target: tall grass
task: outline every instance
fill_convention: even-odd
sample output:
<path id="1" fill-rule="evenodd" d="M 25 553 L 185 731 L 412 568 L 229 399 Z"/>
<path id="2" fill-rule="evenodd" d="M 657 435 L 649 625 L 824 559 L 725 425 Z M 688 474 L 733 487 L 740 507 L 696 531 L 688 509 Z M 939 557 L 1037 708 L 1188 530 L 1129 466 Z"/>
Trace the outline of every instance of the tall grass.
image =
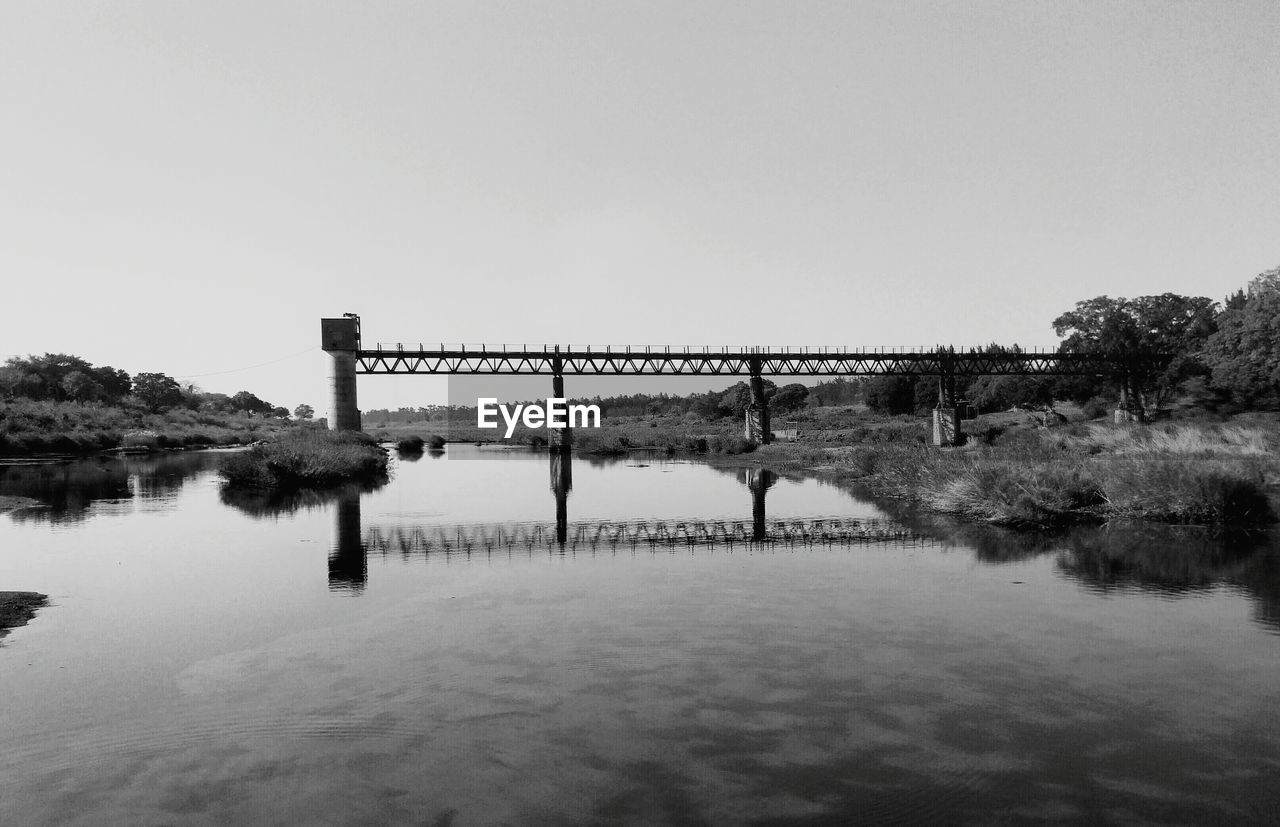
<path id="1" fill-rule="evenodd" d="M 245 414 L 217 414 L 179 410 L 156 414 L 134 405 L 110 406 L 92 403 L 38 401 L 19 399 L 0 402 L 0 455 L 26 455 L 44 453 L 62 453 L 81 454 L 133 445 L 140 447 L 171 448 L 248 444 L 289 426 L 282 422 L 250 417 Z"/>
<path id="2" fill-rule="evenodd" d="M 269 442 L 255 445 L 246 451 L 221 457 L 219 472 L 234 486 L 287 489 L 330 486 L 352 481 L 364 481 L 385 478 L 388 460 L 387 453 L 368 436 L 349 432 L 335 432 L 313 427 L 286 430 Z"/>
<path id="3" fill-rule="evenodd" d="M 877 443 L 826 449 L 780 445 L 764 448 L 764 455 L 781 466 L 821 468 L 841 480 L 859 482 L 878 494 L 912 501 L 926 509 L 992 524 L 1015 526 L 1050 526 L 1082 521 L 1131 518 L 1173 523 L 1247 526 L 1273 522 L 1276 517 L 1272 496 L 1280 481 L 1280 432 L 1261 427 L 1205 425 L 1133 426 L 1081 425 L 1058 429 L 1016 430 L 995 438 L 990 446 L 978 443 L 964 449 L 941 450 L 902 443 Z"/>

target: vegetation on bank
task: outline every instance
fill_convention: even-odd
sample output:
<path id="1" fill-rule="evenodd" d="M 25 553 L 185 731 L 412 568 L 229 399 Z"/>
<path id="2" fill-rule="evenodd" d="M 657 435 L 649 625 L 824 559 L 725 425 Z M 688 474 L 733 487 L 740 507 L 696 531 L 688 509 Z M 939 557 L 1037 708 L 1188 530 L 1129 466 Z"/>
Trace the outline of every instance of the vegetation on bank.
<path id="1" fill-rule="evenodd" d="M 370 482 L 386 479 L 388 459 L 387 453 L 373 438 L 361 433 L 331 431 L 318 427 L 300 427 L 281 432 L 272 439 L 255 445 L 245 451 L 228 454 L 220 459 L 219 471 L 231 486 L 273 489 L 292 489 L 332 486 L 350 482 Z"/>
<path id="2" fill-rule="evenodd" d="M 1175 424 L 1145 426 L 1078 423 L 1055 428 L 1015 429 L 961 449 L 936 450 L 920 442 L 885 442 L 836 447 L 783 444 L 762 447 L 760 460 L 784 468 L 819 471 L 839 481 L 858 483 L 873 494 L 907 500 L 923 509 L 998 525 L 1037 527 L 1122 518 L 1186 524 L 1261 525 L 1276 520 L 1275 496 L 1280 488 L 1280 429 L 1277 425 Z"/>
<path id="3" fill-rule="evenodd" d="M 84 454 L 120 448 L 153 449 L 193 448 L 244 445 L 263 439 L 287 427 L 288 423 L 275 419 L 268 419 L 241 412 L 236 413 L 177 409 L 156 413 L 138 407 L 112 406 L 95 403 L 13 400 L 0 403 L 0 456 L 22 456 L 38 454 Z"/>
<path id="4" fill-rule="evenodd" d="M 154 449 L 241 445 L 257 441 L 289 424 L 289 412 L 244 390 L 231 395 L 203 391 L 193 385 L 182 385 L 163 373 L 130 374 L 108 366 L 95 366 L 81 357 L 64 354 L 45 354 L 41 356 L 13 357 L 0 364 L 0 457 L 50 453 L 83 454 L 119 448 Z M 299 405 L 294 412 L 297 422 L 309 419 L 315 413 L 308 405 Z"/>

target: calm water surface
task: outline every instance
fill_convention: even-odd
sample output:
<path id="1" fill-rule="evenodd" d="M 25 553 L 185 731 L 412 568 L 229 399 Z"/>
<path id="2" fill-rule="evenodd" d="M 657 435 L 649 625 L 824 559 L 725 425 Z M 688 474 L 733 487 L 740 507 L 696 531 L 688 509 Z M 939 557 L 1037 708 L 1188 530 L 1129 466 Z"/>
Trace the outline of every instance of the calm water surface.
<path id="1" fill-rule="evenodd" d="M 34 497 L 45 507 L 0 516 L 0 588 L 45 591 L 53 603 L 0 643 L 0 824 L 410 823 L 415 824 L 1002 822 L 1044 821 L 1273 822 L 1280 809 L 1280 554 L 1274 536 L 1213 537 L 1191 529 L 1091 529 L 1057 537 L 1007 535 L 935 522 L 908 522 L 896 539 L 847 545 L 590 543 L 587 539 L 717 524 L 741 535 L 822 516 L 878 526 L 882 511 L 833 487 L 752 472 L 638 458 L 552 467 L 547 456 L 451 446 L 452 455 L 396 462 L 393 481 L 377 490 L 288 499 L 226 496 L 214 472 L 216 453 L 0 467 L 0 494 Z"/>

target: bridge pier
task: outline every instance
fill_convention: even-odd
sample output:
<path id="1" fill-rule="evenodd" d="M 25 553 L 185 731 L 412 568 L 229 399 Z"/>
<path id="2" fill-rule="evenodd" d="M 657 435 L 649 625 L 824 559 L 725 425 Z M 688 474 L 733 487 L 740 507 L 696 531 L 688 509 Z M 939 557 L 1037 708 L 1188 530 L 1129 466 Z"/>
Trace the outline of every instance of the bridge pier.
<path id="1" fill-rule="evenodd" d="M 1114 414 L 1114 424 L 1140 423 L 1145 421 L 1144 411 L 1140 403 L 1134 398 L 1138 394 L 1130 392 L 1129 383 L 1127 378 L 1121 382 L 1119 398 Z"/>
<path id="2" fill-rule="evenodd" d="M 359 317 L 350 315 L 342 318 L 322 319 L 322 349 L 332 357 L 330 376 L 331 400 L 330 428 L 334 430 L 361 431 L 361 417 L 357 404 L 356 381 L 356 354 L 359 348 Z"/>
<path id="3" fill-rule="evenodd" d="M 564 452 L 570 450 L 572 443 L 572 433 L 566 422 L 566 426 L 562 429 L 548 428 L 549 445 L 552 449 Z M 556 372 L 552 378 L 552 398 L 566 399 L 565 393 L 564 378 L 562 373 Z"/>
<path id="4" fill-rule="evenodd" d="M 965 444 L 965 437 L 961 425 L 961 409 L 957 402 L 956 397 L 954 374 L 945 373 L 939 377 L 939 401 L 932 413 L 933 421 L 933 444 L 938 447 L 959 446 Z"/>
<path id="5" fill-rule="evenodd" d="M 750 378 L 751 402 L 746 410 L 745 417 L 744 437 L 749 441 L 761 444 L 769 444 L 772 440 L 771 425 L 767 399 L 765 393 L 762 375 L 757 371 L 759 363 L 753 363 L 753 372 Z"/>

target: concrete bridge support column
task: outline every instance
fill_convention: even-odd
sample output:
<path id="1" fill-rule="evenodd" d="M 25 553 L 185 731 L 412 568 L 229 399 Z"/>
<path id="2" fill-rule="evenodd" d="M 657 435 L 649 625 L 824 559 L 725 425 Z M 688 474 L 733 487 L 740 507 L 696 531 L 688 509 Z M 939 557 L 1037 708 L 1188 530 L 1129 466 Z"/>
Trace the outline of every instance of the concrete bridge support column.
<path id="1" fill-rule="evenodd" d="M 567 425 L 562 429 L 549 429 L 549 445 L 554 449 L 565 451 L 570 450 L 572 443 L 572 436 L 571 429 Z M 564 378 L 562 374 L 556 373 L 553 377 L 552 397 L 561 399 L 565 399 Z"/>
<path id="2" fill-rule="evenodd" d="M 356 355 L 359 348 L 359 317 L 350 316 L 336 319 L 322 319 L 322 349 L 332 357 L 330 376 L 331 398 L 330 428 L 335 430 L 361 431 L 361 417 L 357 404 L 356 381 Z"/>
<path id="3" fill-rule="evenodd" d="M 1142 412 L 1130 392 L 1128 380 L 1126 379 L 1121 383 L 1119 400 L 1114 413 L 1114 424 L 1125 424 L 1143 421 Z"/>
<path id="4" fill-rule="evenodd" d="M 933 444 L 938 447 L 958 446 L 965 444 L 965 437 L 961 425 L 961 410 L 956 400 L 954 375 L 945 375 L 939 378 L 939 401 L 933 412 Z"/>
<path id="5" fill-rule="evenodd" d="M 335 430 L 358 431 L 362 429 L 361 417 L 357 402 L 356 379 L 356 361 L 354 352 L 334 352 L 330 354 L 332 358 L 330 379 L 331 391 L 331 416 L 330 427 Z"/>
<path id="6" fill-rule="evenodd" d="M 933 445 L 941 447 L 964 445 L 965 438 L 960 426 L 960 410 L 955 406 L 945 407 L 939 406 L 933 410 Z"/>
<path id="7" fill-rule="evenodd" d="M 747 440 L 761 444 L 769 444 L 772 440 L 770 417 L 762 376 L 757 373 L 753 373 L 750 379 L 750 385 L 752 400 L 746 411 L 744 435 Z"/>

